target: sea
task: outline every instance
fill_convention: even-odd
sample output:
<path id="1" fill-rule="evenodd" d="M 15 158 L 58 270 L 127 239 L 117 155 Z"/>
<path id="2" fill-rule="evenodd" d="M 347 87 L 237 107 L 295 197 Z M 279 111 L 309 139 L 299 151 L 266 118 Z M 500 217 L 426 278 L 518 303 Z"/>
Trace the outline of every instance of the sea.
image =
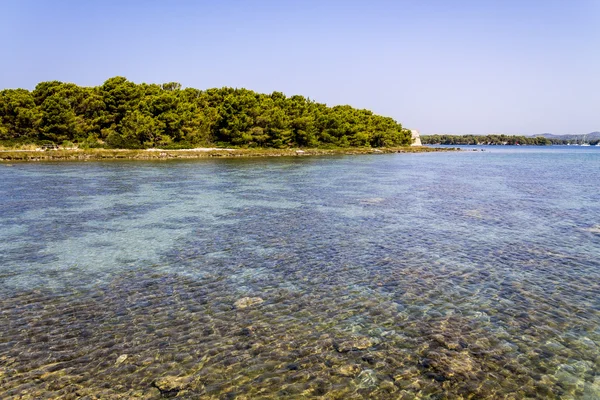
<path id="1" fill-rule="evenodd" d="M 461 152 L 184 160 L 0 163 L 0 399 L 159 399 L 164 398 L 221 399 L 600 399 L 600 147 L 465 146 Z"/>

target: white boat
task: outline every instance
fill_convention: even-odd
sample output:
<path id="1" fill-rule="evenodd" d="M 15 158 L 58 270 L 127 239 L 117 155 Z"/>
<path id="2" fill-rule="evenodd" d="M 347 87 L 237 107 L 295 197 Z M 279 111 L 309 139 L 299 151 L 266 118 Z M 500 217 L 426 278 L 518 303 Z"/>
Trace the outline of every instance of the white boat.
<path id="1" fill-rule="evenodd" d="M 581 146 L 592 146 L 588 143 L 582 143 Z"/>

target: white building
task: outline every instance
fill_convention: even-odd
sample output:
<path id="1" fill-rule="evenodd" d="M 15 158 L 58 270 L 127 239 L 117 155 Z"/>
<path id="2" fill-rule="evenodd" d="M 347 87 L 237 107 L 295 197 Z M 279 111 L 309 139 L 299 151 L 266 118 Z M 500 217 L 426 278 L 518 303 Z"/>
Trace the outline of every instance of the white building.
<path id="1" fill-rule="evenodd" d="M 419 132 L 416 130 L 411 130 L 412 138 L 412 142 L 411 146 L 422 146 L 422 142 L 421 141 Z"/>

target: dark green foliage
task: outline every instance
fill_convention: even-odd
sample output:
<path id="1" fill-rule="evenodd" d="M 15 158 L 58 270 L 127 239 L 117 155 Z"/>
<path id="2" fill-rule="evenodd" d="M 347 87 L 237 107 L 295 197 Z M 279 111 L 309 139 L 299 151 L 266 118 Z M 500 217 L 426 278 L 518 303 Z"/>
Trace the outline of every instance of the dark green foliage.
<path id="1" fill-rule="evenodd" d="M 40 127 L 42 139 L 50 140 L 55 143 L 59 143 L 65 140 L 72 140 L 75 136 L 75 113 L 66 98 L 59 95 L 53 95 L 46 98 L 43 102 L 41 106 L 42 115 Z"/>
<path id="2" fill-rule="evenodd" d="M 460 145 L 541 145 L 564 144 L 569 142 L 565 140 L 555 139 L 549 139 L 541 136 L 539 137 L 514 136 L 501 134 L 502 135 L 488 135 L 484 136 L 474 135 L 441 135 L 421 136 L 421 140 L 423 144 L 437 144 Z"/>
<path id="3" fill-rule="evenodd" d="M 88 148 L 102 147 L 117 148 L 148 148 L 153 147 L 180 148 L 216 145 L 246 147 L 365 147 L 402 146 L 411 145 L 411 134 L 393 119 L 375 115 L 371 111 L 344 106 L 329 107 L 301 96 L 286 97 L 283 93 L 261 94 L 246 89 L 222 88 L 203 91 L 191 88 L 182 89 L 181 84 L 174 82 L 162 84 L 136 84 L 123 77 L 112 77 L 99 87 L 80 87 L 74 84 L 55 81 L 39 83 L 32 92 L 22 89 L 0 91 L 0 141 L 7 143 L 40 143 L 45 140 L 59 145 L 66 141 Z"/>
<path id="4" fill-rule="evenodd" d="M 21 140 L 25 142 L 36 138 L 37 133 L 36 130 L 41 121 L 41 112 L 36 105 L 34 98 L 29 91 L 22 89 L 6 90 L 0 92 L 0 140 L 7 141 L 12 141 Z"/>

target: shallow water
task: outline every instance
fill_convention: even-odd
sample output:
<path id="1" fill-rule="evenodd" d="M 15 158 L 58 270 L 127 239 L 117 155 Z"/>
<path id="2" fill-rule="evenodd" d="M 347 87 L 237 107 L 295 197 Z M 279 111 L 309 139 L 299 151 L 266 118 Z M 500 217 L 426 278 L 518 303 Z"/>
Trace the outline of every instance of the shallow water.
<path id="1" fill-rule="evenodd" d="M 600 398 L 600 157 L 600 149 L 488 147 L 484 152 L 142 162 L 51 163 L 0 165 L 0 398 L 212 398 L 445 399 Z M 263 299 L 245 307 L 238 300 L 248 297 Z"/>

